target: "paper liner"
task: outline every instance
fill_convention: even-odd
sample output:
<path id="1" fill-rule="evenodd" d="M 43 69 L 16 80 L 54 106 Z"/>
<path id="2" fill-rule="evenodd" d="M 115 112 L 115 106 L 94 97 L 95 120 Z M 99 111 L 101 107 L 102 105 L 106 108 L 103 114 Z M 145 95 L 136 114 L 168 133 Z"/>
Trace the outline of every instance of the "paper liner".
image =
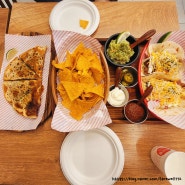
<path id="1" fill-rule="evenodd" d="M 154 101 L 149 101 L 148 103 L 148 107 L 150 111 L 154 113 L 156 116 L 169 123 L 179 128 L 184 129 L 185 129 L 185 106 L 183 109 L 182 107 L 180 108 L 178 107 L 170 110 L 158 111 L 154 108 L 157 107 L 158 103 Z M 172 32 L 170 36 L 169 36 L 167 40 L 173 41 L 181 45 L 185 52 L 185 31 L 174 31 L 176 32 Z M 150 42 L 150 44 L 155 43 L 157 43 L 158 39 L 165 33 L 156 33 L 152 38 Z M 184 71 L 182 76 L 183 76 L 181 80 L 185 82 L 185 71 Z M 184 61 L 185 63 L 185 60 Z"/>
<path id="2" fill-rule="evenodd" d="M 69 110 L 64 107 L 61 103 L 61 99 L 58 94 L 58 101 L 53 117 L 51 125 L 52 129 L 54 129 L 61 132 L 66 132 L 82 130 L 88 130 L 94 128 L 98 128 L 111 123 L 112 121 L 109 114 L 106 106 L 104 102 L 102 101 L 100 102 L 95 106 L 88 112 L 86 113 L 82 119 L 82 120 L 78 121 L 72 118 L 69 114 Z M 89 36 L 87 36 L 77 33 L 69 31 L 58 31 L 54 30 L 53 35 L 54 43 L 58 59 L 59 62 L 65 60 L 66 55 L 66 51 L 68 51 L 72 52 L 77 46 L 82 41 L 86 48 L 91 48 L 95 53 L 99 54 L 99 53 L 101 49 L 101 44 L 95 39 Z"/>
<path id="3" fill-rule="evenodd" d="M 41 122 L 45 109 L 45 105 L 46 97 L 48 82 L 48 78 L 50 62 L 51 50 L 51 35 L 28 36 L 27 36 L 6 34 L 5 37 L 5 52 L 1 70 L 0 79 L 0 107 L 1 105 L 0 114 L 0 129 L 3 130 L 14 130 L 18 131 L 31 130 L 36 129 L 40 122 Z M 38 117 L 36 119 L 28 118 L 25 117 L 17 113 L 12 107 L 6 100 L 4 97 L 3 88 L 3 79 L 4 71 L 9 63 L 6 59 L 6 52 L 13 48 L 16 48 L 18 52 L 17 56 L 31 48 L 35 47 L 36 46 L 47 46 L 47 51 L 46 53 L 44 66 L 43 73 L 43 78 L 42 83 L 44 87 L 44 90 L 41 97 L 41 105 L 39 111 Z"/>

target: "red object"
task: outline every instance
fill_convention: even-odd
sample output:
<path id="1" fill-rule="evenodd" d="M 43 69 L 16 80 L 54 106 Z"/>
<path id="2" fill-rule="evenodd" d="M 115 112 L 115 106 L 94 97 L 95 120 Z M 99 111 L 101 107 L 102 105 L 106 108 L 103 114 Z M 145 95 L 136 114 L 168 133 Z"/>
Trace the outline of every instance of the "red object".
<path id="1" fill-rule="evenodd" d="M 160 156 L 162 156 L 171 150 L 168 148 L 166 148 L 162 147 L 164 148 L 158 148 L 157 150 L 157 154 Z"/>
<path id="2" fill-rule="evenodd" d="M 150 40 L 148 40 L 148 41 L 144 47 L 141 53 L 140 60 L 139 58 L 138 71 L 138 84 L 141 95 L 145 94 L 144 93 L 144 90 L 142 86 L 142 81 L 141 77 L 142 65 L 143 60 L 146 58 L 146 53 L 148 46 L 149 48 Z M 159 119 L 163 119 L 161 118 L 153 112 L 151 111 L 152 114 Z M 148 107 L 148 102 L 145 98 L 144 102 L 147 107 Z"/>

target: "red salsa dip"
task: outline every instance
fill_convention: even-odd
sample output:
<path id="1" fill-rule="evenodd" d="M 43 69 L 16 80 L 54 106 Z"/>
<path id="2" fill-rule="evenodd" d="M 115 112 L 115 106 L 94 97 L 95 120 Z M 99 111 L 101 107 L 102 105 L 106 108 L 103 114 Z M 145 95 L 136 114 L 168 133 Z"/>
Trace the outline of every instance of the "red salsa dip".
<path id="1" fill-rule="evenodd" d="M 147 116 L 146 111 L 144 107 L 145 106 L 141 104 L 137 104 L 137 99 L 136 101 L 132 101 L 127 104 L 124 109 L 124 111 L 126 118 L 132 122 L 137 123 L 144 121 L 146 117 Z"/>

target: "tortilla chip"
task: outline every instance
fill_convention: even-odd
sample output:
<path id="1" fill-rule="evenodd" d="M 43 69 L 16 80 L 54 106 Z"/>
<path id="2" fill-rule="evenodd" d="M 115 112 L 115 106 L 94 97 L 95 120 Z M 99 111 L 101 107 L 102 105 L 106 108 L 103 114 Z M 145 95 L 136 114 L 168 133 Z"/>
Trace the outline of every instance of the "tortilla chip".
<path id="1" fill-rule="evenodd" d="M 95 97 L 95 94 L 90 92 L 86 93 L 83 93 L 81 96 L 82 101 L 83 100 L 92 99 L 93 97 L 94 95 Z"/>
<path id="2" fill-rule="evenodd" d="M 59 64 L 57 62 L 53 62 L 54 66 L 59 69 L 58 75 L 59 81 L 57 88 L 62 98 L 62 105 L 68 109 L 69 109 L 70 114 L 74 119 L 78 120 L 82 119 L 83 115 L 87 112 L 99 101 L 104 98 L 104 85 L 103 81 L 104 77 L 104 72 L 102 67 L 101 62 L 96 54 L 92 52 L 92 50 L 84 46 L 81 42 L 76 48 L 73 53 L 67 52 L 65 61 Z"/>
<path id="3" fill-rule="evenodd" d="M 101 98 L 100 97 L 96 95 L 93 99 L 89 101 L 85 101 L 80 99 L 76 99 L 75 102 L 74 100 L 71 106 L 70 113 L 71 116 L 77 120 L 81 120 L 84 114 L 90 110 L 95 104 L 101 100 Z"/>
<path id="4" fill-rule="evenodd" d="M 101 73 L 103 73 L 104 72 L 102 67 L 101 62 L 97 55 L 94 53 L 91 57 L 91 68 L 94 69 L 95 69 Z"/>
<path id="5" fill-rule="evenodd" d="M 72 102 L 71 101 L 69 98 L 69 95 L 68 97 L 67 93 L 63 95 L 62 98 L 62 104 L 65 108 L 70 109 L 71 107 Z"/>
<path id="6" fill-rule="evenodd" d="M 84 29 L 86 29 L 87 25 L 88 27 L 89 21 L 87 20 L 81 20 L 81 18 L 79 22 L 81 28 L 82 27 Z"/>
<path id="7" fill-rule="evenodd" d="M 102 79 L 104 79 L 104 74 L 99 72 L 99 71 L 95 69 L 91 69 L 92 73 L 92 75 L 96 83 L 98 84 L 102 83 Z"/>
<path id="8" fill-rule="evenodd" d="M 67 68 L 62 69 L 64 70 L 59 70 L 58 73 L 59 81 L 72 81 L 73 79 L 73 75 L 72 71 Z"/>
<path id="9" fill-rule="evenodd" d="M 89 94 L 87 93 L 93 93 L 103 98 L 104 97 L 104 93 L 103 84 L 98 85 L 93 87 L 91 86 L 90 85 L 85 88 L 85 93 Z"/>
<path id="10" fill-rule="evenodd" d="M 78 56 L 79 53 L 83 53 L 84 47 L 83 43 L 80 43 L 73 52 L 72 54 L 74 57 Z"/>
<path id="11" fill-rule="evenodd" d="M 91 64 L 90 63 L 87 58 L 82 55 L 80 55 L 77 62 L 76 67 L 77 70 L 84 71 L 89 70 Z"/>
<path id="12" fill-rule="evenodd" d="M 69 52 L 68 50 L 67 53 L 66 59 L 64 63 L 65 68 L 73 69 L 75 61 L 75 57 L 74 59 L 73 57 Z"/>
<path id="13" fill-rule="evenodd" d="M 82 83 L 75 82 L 61 81 L 62 85 L 63 85 L 65 90 L 66 90 L 66 92 L 68 95 L 71 101 L 75 100 L 76 99 L 81 95 L 84 90 L 84 88 L 86 84 L 82 84 Z"/>

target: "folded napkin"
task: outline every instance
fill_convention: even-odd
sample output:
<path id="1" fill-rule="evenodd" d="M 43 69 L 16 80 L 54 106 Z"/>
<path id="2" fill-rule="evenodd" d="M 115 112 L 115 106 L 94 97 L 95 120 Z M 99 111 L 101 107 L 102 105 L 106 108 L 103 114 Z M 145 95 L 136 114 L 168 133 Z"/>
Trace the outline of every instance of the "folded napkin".
<path id="1" fill-rule="evenodd" d="M 86 113 L 82 119 L 82 120 L 78 121 L 72 118 L 69 114 L 69 110 L 64 107 L 61 103 L 61 99 L 58 94 L 58 101 L 54 114 L 51 125 L 52 129 L 54 129 L 61 132 L 68 132 L 82 130 L 88 130 L 94 128 L 98 128 L 111 123 L 112 121 L 106 106 L 104 102 L 102 101 L 95 105 L 90 111 Z M 57 55 L 58 61 L 62 61 L 65 59 L 66 55 L 66 51 L 68 51 L 72 52 L 77 46 L 82 41 L 86 48 L 91 48 L 95 53 L 99 54 L 99 53 L 101 49 L 101 44 L 95 39 L 89 36 L 87 36 L 69 31 L 58 31 L 54 30 L 53 35 L 54 43 Z"/>
<path id="2" fill-rule="evenodd" d="M 45 109 L 45 105 L 46 97 L 48 82 L 48 77 L 50 64 L 51 48 L 51 35 L 26 36 L 18 35 L 14 35 L 6 34 L 5 37 L 5 52 L 1 70 L 0 77 L 0 129 L 3 130 L 15 130 L 19 131 L 30 130 L 36 129 L 40 122 L 41 122 Z M 36 119 L 26 118 L 21 115 L 18 114 L 6 100 L 4 97 L 3 88 L 3 78 L 4 72 L 6 68 L 9 63 L 6 58 L 6 54 L 10 49 L 14 48 L 18 51 L 17 56 L 31 48 L 35 47 L 36 46 L 47 46 L 47 51 L 46 53 L 44 66 L 43 73 L 43 78 L 42 83 L 44 87 L 44 90 L 41 97 L 41 105 L 39 111 L 38 117 Z"/>

